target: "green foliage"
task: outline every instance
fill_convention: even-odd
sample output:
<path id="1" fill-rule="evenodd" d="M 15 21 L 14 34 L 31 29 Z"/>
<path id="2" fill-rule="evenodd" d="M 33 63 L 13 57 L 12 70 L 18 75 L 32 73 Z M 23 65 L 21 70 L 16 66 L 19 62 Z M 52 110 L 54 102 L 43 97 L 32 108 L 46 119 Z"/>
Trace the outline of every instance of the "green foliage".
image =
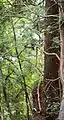
<path id="1" fill-rule="evenodd" d="M 58 37 L 54 37 L 53 39 L 53 43 L 52 46 L 56 48 L 59 48 L 60 44 L 59 38 Z"/>
<path id="2" fill-rule="evenodd" d="M 41 0 L 21 0 L 22 2 L 23 3 L 19 4 L 18 0 L 0 0 L 0 72 L 2 72 L 0 75 L 1 80 L 0 83 L 0 98 L 1 102 L 0 107 L 1 108 L 3 109 L 0 111 L 3 115 L 4 116 L 4 120 L 10 120 L 8 119 L 15 120 L 28 120 L 28 111 L 31 118 L 32 110 L 31 112 L 32 103 L 32 99 L 31 92 L 34 86 L 38 84 L 40 80 L 42 74 L 43 62 L 43 60 L 44 62 L 42 53 L 43 45 L 43 35 L 44 27 L 43 22 L 44 8 L 43 1 Z M 48 114 L 53 114 L 55 110 L 59 107 L 59 104 L 52 103 L 52 106 L 49 102 L 48 104 L 47 109 Z M 52 48 L 58 48 L 59 46 L 58 39 L 57 37 L 52 39 Z M 50 30 L 50 26 L 48 26 L 47 32 L 51 32 Z"/>
<path id="3" fill-rule="evenodd" d="M 4 119 L 4 120 L 8 120 L 13 118 L 13 120 L 20 120 L 18 119 L 24 120 L 27 115 L 27 106 L 28 103 L 30 116 L 31 114 L 30 104 L 27 96 L 26 96 L 26 92 L 25 90 L 26 88 L 29 97 L 30 101 L 31 101 L 30 93 L 31 93 L 34 83 L 38 83 L 36 82 L 40 79 L 42 66 L 41 55 L 40 57 L 41 52 L 42 34 L 40 28 L 40 23 L 39 18 L 43 11 L 42 7 L 43 5 L 39 4 L 36 2 L 38 4 L 32 5 L 32 2 L 29 3 L 29 0 L 27 4 L 25 3 L 23 7 L 22 5 L 21 11 L 15 11 L 15 7 L 13 10 L 12 8 L 13 2 L 10 0 L 11 1 L 5 0 L 2 1 L 0 1 L 0 11 L 1 9 L 0 18 L 0 64 L 0 69 L 2 72 L 2 80 L 1 85 L 2 83 L 1 89 L 1 93 L 0 91 L 1 97 L 1 102 L 2 104 L 0 106 L 2 108 L 1 112 L 3 113 Z M 28 100 L 27 104 L 26 103 L 26 98 L 27 97 L 27 102 Z M 35 48 L 38 48 L 38 52 L 36 51 L 37 49 Z M 14 37 L 16 37 L 16 41 L 15 42 L 15 38 Z M 14 26 L 14 30 L 13 32 L 13 28 Z M 14 32 L 15 32 L 15 36 L 14 36 Z M 25 89 L 25 86 L 25 85 L 26 83 L 26 87 Z M 24 84 L 24 79 L 25 81 L 25 83 Z M 21 69 L 20 67 L 21 64 Z M 41 33 L 41 37 L 40 35 Z M 18 51 L 18 55 L 17 53 Z M 12 114 L 12 118 L 11 116 Z"/>

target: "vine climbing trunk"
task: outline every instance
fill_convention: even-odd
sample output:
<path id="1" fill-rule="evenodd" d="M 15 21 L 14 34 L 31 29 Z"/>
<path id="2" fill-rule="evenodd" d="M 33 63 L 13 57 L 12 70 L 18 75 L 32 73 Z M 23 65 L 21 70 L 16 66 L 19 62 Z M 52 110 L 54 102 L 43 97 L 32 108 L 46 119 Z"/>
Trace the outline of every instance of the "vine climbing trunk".
<path id="1" fill-rule="evenodd" d="M 34 87 L 32 91 L 33 103 L 33 120 L 46 120 L 45 111 L 45 99 L 43 89 L 43 82 L 42 80 L 39 86 L 39 84 Z"/>
<path id="2" fill-rule="evenodd" d="M 46 0 L 46 6 L 45 4 L 46 11 L 46 15 L 47 17 L 45 19 L 46 23 L 45 24 L 45 44 L 44 48 L 45 52 L 44 51 L 45 56 L 44 59 L 45 57 L 44 66 L 44 79 L 45 87 L 44 91 L 45 89 L 46 101 L 46 120 L 52 120 L 56 119 L 56 118 L 58 114 L 58 106 L 55 110 L 53 109 L 55 105 L 59 102 L 60 102 L 61 95 L 59 94 L 60 92 L 60 87 L 59 89 L 60 84 L 60 80 L 58 75 L 59 71 L 59 66 L 60 62 L 58 58 L 55 54 L 59 55 L 60 48 L 58 43 L 57 45 L 56 42 L 57 41 L 59 43 L 59 34 L 58 27 L 59 29 L 58 24 L 58 5 L 56 0 Z"/>
<path id="3" fill-rule="evenodd" d="M 64 120 L 64 0 L 60 0 L 58 1 L 59 9 L 59 24 L 60 38 L 60 43 L 61 47 L 60 56 L 60 75 L 61 79 L 62 87 L 63 92 L 62 97 L 60 108 L 59 114 L 59 118 L 57 119 L 62 120 Z"/>

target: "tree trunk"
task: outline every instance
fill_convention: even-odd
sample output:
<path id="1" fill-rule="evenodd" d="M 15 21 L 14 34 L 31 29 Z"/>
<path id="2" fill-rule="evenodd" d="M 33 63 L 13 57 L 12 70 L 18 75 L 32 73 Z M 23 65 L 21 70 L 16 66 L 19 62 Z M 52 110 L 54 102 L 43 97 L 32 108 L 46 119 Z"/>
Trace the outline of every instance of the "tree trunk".
<path id="1" fill-rule="evenodd" d="M 34 113 L 33 112 L 34 119 L 32 120 L 52 120 L 56 119 L 58 115 L 59 109 L 58 103 L 60 103 L 61 95 L 61 85 L 59 76 L 58 72 L 59 74 L 60 61 L 57 56 L 58 55 L 59 57 L 60 45 L 56 44 L 56 41 L 59 42 L 59 36 L 61 35 L 59 35 L 58 14 L 59 14 L 58 5 L 55 0 L 46 0 L 46 6 L 45 4 L 46 10 L 46 14 L 47 16 L 45 20 L 46 21 L 45 24 L 45 42 L 44 51 L 45 57 L 44 55 L 45 60 L 44 65 L 44 87 L 41 81 L 41 83 L 39 88 L 40 102 L 41 108 L 42 108 L 40 112 L 39 107 L 38 100 L 37 87 L 38 89 L 37 85 L 36 88 L 35 86 L 32 92 L 33 99 L 33 103 Z M 45 110 L 45 106 L 46 108 L 46 113 Z M 57 106 L 56 108 L 54 107 Z M 46 98 L 46 102 L 45 100 Z M 52 54 L 49 54 L 50 53 Z"/>
<path id="2" fill-rule="evenodd" d="M 60 103 L 60 98 L 59 93 L 60 91 L 59 86 L 59 82 L 60 82 L 58 74 L 59 70 L 59 66 L 60 62 L 58 58 L 57 59 L 56 55 L 51 54 L 54 53 L 55 53 L 59 55 L 59 52 L 60 48 L 58 44 L 57 47 L 55 43 L 56 41 L 59 42 L 59 38 L 58 25 L 58 17 L 57 19 L 58 11 L 58 4 L 55 4 L 57 3 L 53 0 L 46 0 L 46 14 L 48 17 L 44 20 L 46 20 L 45 27 L 45 47 L 44 45 L 45 53 L 44 51 L 45 55 L 44 70 L 44 77 L 45 87 L 46 103 L 46 108 L 47 118 L 45 119 L 49 120 L 53 120 L 57 117 L 58 113 L 58 109 L 57 107 L 54 111 L 55 103 L 56 105 L 59 101 Z M 50 55 L 48 54 L 51 53 Z"/>

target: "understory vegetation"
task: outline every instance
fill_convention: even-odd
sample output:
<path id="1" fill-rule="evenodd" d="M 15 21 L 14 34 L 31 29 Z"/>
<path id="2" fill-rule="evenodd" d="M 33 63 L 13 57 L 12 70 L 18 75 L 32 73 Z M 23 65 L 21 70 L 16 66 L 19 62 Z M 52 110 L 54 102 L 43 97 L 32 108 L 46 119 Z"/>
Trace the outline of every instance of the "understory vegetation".
<path id="1" fill-rule="evenodd" d="M 50 1 L 44 0 L 0 0 L 0 114 L 1 120 L 54 120 L 58 117 L 58 113 L 60 117 L 61 115 L 59 114 L 60 106 L 60 105 L 62 98 L 63 93 L 62 92 L 64 87 L 63 84 L 63 71 L 64 67 L 63 56 L 63 48 L 64 46 L 60 45 L 61 40 L 63 40 L 63 32 L 64 32 L 63 28 L 64 22 L 63 15 L 62 11 L 64 6 L 63 5 L 64 3 L 59 2 L 59 8 L 57 0 L 48 0 Z M 59 72 L 59 68 L 61 68 L 61 72 Z M 59 73 L 61 73 L 61 77 L 60 75 Z M 59 119 L 62 120 L 64 119 Z"/>

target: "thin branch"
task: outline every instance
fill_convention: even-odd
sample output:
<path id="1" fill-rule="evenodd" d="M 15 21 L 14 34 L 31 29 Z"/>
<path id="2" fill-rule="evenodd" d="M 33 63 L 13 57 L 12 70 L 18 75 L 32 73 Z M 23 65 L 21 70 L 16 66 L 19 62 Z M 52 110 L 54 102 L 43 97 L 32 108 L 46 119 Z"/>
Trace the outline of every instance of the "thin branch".
<path id="1" fill-rule="evenodd" d="M 47 79 L 46 77 L 46 80 L 53 82 L 59 80 L 60 78 L 59 76 L 58 78 L 52 79 Z"/>
<path id="2" fill-rule="evenodd" d="M 49 53 L 45 51 L 43 51 L 43 53 L 49 56 L 56 56 L 56 57 L 60 62 L 60 57 L 55 53 Z"/>
<path id="3" fill-rule="evenodd" d="M 8 79 L 13 72 L 14 71 L 11 72 L 6 76 L 5 81 Z"/>
<path id="4" fill-rule="evenodd" d="M 50 15 L 46 15 L 41 17 L 44 18 L 48 18 L 51 17 L 58 18 L 60 17 L 56 14 L 57 15 L 52 14 Z M 41 20 L 42 20 L 42 19 L 41 18 Z"/>
<path id="5" fill-rule="evenodd" d="M 48 91 L 52 83 L 50 83 L 46 90 L 46 93 Z"/>
<path id="6" fill-rule="evenodd" d="M 56 81 L 60 79 L 60 77 L 57 78 L 53 79 L 49 79 L 45 78 L 47 81 L 48 79 L 48 81 L 44 88 L 43 89 L 44 92 L 46 89 L 49 89 L 47 88 L 50 83 L 51 81 L 51 83 Z"/>
<path id="7" fill-rule="evenodd" d="M 57 4 L 59 3 L 55 0 L 52 0 Z"/>
<path id="8" fill-rule="evenodd" d="M 6 105 L 7 106 L 10 119 L 12 120 L 12 115 L 9 103 L 6 90 L 6 84 L 4 85 L 2 85 L 2 90 L 4 97 Z M 6 76 L 5 81 L 8 80 L 8 79 L 13 72 L 14 71 L 11 72 Z"/>
<path id="9" fill-rule="evenodd" d="M 9 4 L 9 5 L 13 6 L 13 4 L 11 4 L 12 3 L 8 0 L 7 1 Z"/>
<path id="10" fill-rule="evenodd" d="M 12 115 L 10 107 L 7 96 L 6 90 L 6 86 L 3 86 L 3 93 L 6 105 L 7 106 L 10 119 L 12 120 Z"/>
<path id="11" fill-rule="evenodd" d="M 40 85 L 40 81 L 38 84 L 37 90 L 38 100 L 38 104 L 39 110 L 41 113 L 41 109 L 40 98 L 40 91 L 39 93 Z"/>
<path id="12" fill-rule="evenodd" d="M 3 58 L 13 65 L 18 71 L 18 67 L 14 64 L 12 60 L 5 57 L 3 57 Z"/>
<path id="13" fill-rule="evenodd" d="M 61 84 L 61 80 L 59 80 L 59 89 L 60 93 L 59 97 L 60 95 L 60 100 L 61 100 L 62 96 Z M 61 102 L 61 101 L 60 101 L 60 102 Z"/>
<path id="14" fill-rule="evenodd" d="M 29 98 L 28 95 L 27 88 L 25 80 L 25 75 L 24 77 L 23 72 L 20 60 L 18 51 L 16 41 L 17 41 L 16 38 L 15 29 L 13 23 L 13 19 L 11 23 L 12 23 L 13 34 L 14 36 L 15 45 L 15 49 L 18 61 L 21 73 L 22 73 L 22 77 L 24 82 L 24 88 L 26 97 L 25 97 L 27 109 L 27 114 L 28 120 L 29 120 L 29 111 L 28 98 Z"/>
<path id="15" fill-rule="evenodd" d="M 54 4 L 49 7 L 48 8 L 46 12 L 48 12 L 48 10 L 49 10 L 57 4 L 59 4 L 55 2 Z"/>
<path id="16" fill-rule="evenodd" d="M 27 48 L 25 47 L 24 48 L 24 49 L 20 51 L 19 56 L 20 56 L 22 52 Z M 25 45 L 27 46 L 29 44 Z"/>

